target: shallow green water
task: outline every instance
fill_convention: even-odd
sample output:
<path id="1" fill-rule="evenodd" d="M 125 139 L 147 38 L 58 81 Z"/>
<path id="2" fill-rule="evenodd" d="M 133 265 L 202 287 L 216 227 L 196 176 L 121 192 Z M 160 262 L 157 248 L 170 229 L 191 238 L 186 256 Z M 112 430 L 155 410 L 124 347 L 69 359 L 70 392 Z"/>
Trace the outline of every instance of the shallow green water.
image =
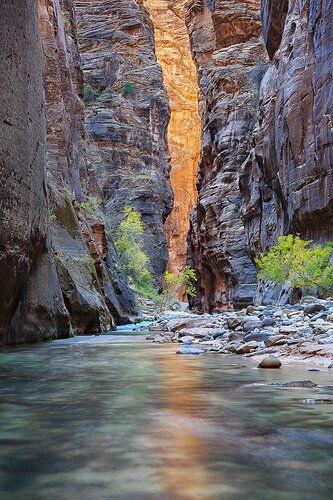
<path id="1" fill-rule="evenodd" d="M 309 379 L 325 386 L 333 385 L 333 373 L 326 370 L 313 374 L 305 368 L 285 367 L 279 370 L 257 370 L 254 362 L 240 357 L 225 357 L 213 354 L 196 357 L 175 355 L 176 346 L 150 344 L 141 337 L 121 336 L 99 336 L 73 339 L 4 349 L 0 354 L 0 500 L 51 499 L 239 499 L 333 499 L 333 404 L 314 405 L 303 401 L 320 396 L 333 398 L 333 388 L 313 389 L 279 389 L 262 385 L 246 385 Z"/>

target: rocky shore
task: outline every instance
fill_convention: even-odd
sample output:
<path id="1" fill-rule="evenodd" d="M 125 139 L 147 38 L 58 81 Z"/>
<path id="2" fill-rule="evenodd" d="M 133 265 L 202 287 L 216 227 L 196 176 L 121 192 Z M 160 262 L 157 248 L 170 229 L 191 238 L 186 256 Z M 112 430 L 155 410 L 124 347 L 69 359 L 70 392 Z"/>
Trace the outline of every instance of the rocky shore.
<path id="1" fill-rule="evenodd" d="M 333 298 L 321 300 L 311 296 L 305 296 L 299 304 L 280 306 L 250 306 L 239 311 L 199 315 L 184 312 L 180 312 L 171 317 L 167 314 L 149 326 L 150 334 L 146 339 L 159 343 L 180 343 L 177 354 L 192 354 L 217 353 L 225 355 L 235 354 L 254 358 L 263 367 L 278 368 L 283 363 L 309 362 L 315 367 L 321 366 L 333 369 Z"/>

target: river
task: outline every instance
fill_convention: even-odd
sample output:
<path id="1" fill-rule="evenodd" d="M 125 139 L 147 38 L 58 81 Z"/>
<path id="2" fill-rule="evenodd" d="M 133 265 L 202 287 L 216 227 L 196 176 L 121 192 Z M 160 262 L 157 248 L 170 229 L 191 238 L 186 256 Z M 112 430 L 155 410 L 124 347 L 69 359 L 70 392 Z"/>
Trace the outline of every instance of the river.
<path id="1" fill-rule="evenodd" d="M 333 403 L 312 404 L 318 395 L 333 399 L 333 371 L 308 372 L 307 367 L 284 367 L 278 370 L 259 370 L 254 361 L 242 357 L 208 354 L 197 357 L 176 355 L 177 346 L 152 344 L 128 329 L 113 335 L 91 336 L 4 348 L 0 355 L 0 463 L 0 500 L 30 500 L 171 499 L 269 499 L 312 500 L 333 498 Z M 325 387 L 321 389 L 281 389 L 267 384 L 309 379 Z"/>

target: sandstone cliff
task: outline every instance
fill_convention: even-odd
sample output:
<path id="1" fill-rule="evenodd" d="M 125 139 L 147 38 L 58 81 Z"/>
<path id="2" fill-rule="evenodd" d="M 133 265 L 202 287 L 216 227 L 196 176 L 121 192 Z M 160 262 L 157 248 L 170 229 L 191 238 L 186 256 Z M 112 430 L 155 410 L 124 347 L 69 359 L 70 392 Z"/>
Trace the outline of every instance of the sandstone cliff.
<path id="1" fill-rule="evenodd" d="M 187 255 L 187 236 L 189 229 L 190 212 L 194 205 L 197 197 L 196 180 L 196 172 L 199 158 L 201 139 L 201 123 L 198 111 L 198 99 L 196 69 L 192 59 L 185 19 L 185 0 L 144 0 L 144 4 L 147 8 L 154 25 L 156 56 L 162 68 L 164 81 L 168 92 L 171 110 L 171 116 L 168 128 L 168 141 L 171 158 L 171 182 L 174 195 L 174 204 L 173 209 L 166 222 L 165 229 L 168 241 L 169 254 L 168 271 L 177 274 L 185 269 Z M 180 299 L 185 300 L 186 296 L 183 289 L 180 295 Z"/>
<path id="2" fill-rule="evenodd" d="M 258 93 L 258 77 L 265 59 L 264 51 L 261 41 L 260 0 L 224 1 L 192 0 L 187 3 L 187 23 L 193 56 L 197 67 L 200 92 L 200 108 L 203 124 L 202 144 L 198 175 L 198 200 L 192 215 L 189 239 L 189 264 L 199 270 L 198 295 L 192 304 L 203 310 L 210 311 L 239 306 L 252 302 L 256 285 L 256 271 L 246 249 L 244 227 L 240 215 L 241 201 L 239 186 L 239 177 L 242 165 L 252 148 L 253 131 L 257 121 Z"/>
<path id="3" fill-rule="evenodd" d="M 290 1 L 263 0 L 262 4 L 263 34 L 269 55 L 272 61 L 261 85 L 259 115 L 259 122 L 256 132 L 255 147 L 244 166 L 241 182 L 244 197 L 243 214 L 247 237 L 247 244 L 253 256 L 275 243 L 277 236 L 290 233 L 300 233 L 302 237 L 322 241 L 333 239 L 332 215 L 333 199 L 333 178 L 332 171 L 333 149 L 333 60 L 331 56 L 333 48 L 333 31 L 332 2 L 313 2 L 309 0 Z M 276 298 L 278 291 L 263 287 L 258 290 L 258 300 L 265 301 Z M 287 295 L 279 297 L 286 300 Z"/>
<path id="4" fill-rule="evenodd" d="M 85 118 L 86 126 L 92 146 L 92 162 L 97 167 L 98 181 L 102 194 L 109 223 L 109 233 L 114 233 L 121 219 L 124 209 L 129 206 L 140 213 L 146 226 L 144 248 L 150 260 L 151 270 L 159 283 L 166 267 L 168 256 L 167 244 L 163 224 L 171 210 L 173 198 L 169 180 L 170 158 L 167 141 L 167 129 L 170 113 L 168 98 L 163 82 L 162 73 L 155 56 L 153 26 L 148 14 L 141 2 L 134 0 L 120 0 L 116 2 L 75 0 L 78 23 L 78 34 L 84 74 L 86 111 Z"/>
<path id="5" fill-rule="evenodd" d="M 65 336 L 69 334 L 68 314 L 64 306 L 55 268 L 51 255 L 48 229 L 49 215 L 45 174 L 45 131 L 42 68 L 42 59 L 38 23 L 37 7 L 35 0 L 3 0 L 0 7 L 0 38 L 2 54 L 0 58 L 0 108 L 1 112 L 0 129 L 0 173 L 1 177 L 0 190 L 0 290 L 0 344 L 37 340 L 59 336 Z"/>
<path id="6" fill-rule="evenodd" d="M 39 9 L 44 59 L 44 79 L 46 103 L 47 143 L 47 167 L 51 209 L 51 227 L 52 245 L 62 291 L 74 331 L 80 334 L 108 329 L 116 322 L 128 321 L 128 316 L 137 312 L 133 296 L 120 273 L 116 271 L 114 264 L 115 256 L 111 242 L 107 240 L 101 203 L 98 197 L 91 198 L 91 193 L 96 194 L 94 164 L 89 161 L 89 144 L 84 131 L 83 80 L 77 42 L 76 22 L 71 0 L 39 0 Z"/>

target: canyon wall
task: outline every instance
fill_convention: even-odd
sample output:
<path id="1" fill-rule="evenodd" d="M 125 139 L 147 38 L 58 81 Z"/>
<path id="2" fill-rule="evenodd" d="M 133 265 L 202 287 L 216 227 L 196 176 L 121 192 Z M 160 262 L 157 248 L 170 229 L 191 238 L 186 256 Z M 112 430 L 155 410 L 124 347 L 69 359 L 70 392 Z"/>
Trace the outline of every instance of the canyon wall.
<path id="1" fill-rule="evenodd" d="M 107 330 L 116 323 L 128 322 L 128 316 L 137 313 L 134 298 L 120 271 L 112 243 L 106 236 L 105 226 L 100 193 L 96 192 L 96 182 L 95 165 L 90 159 L 90 146 L 84 130 L 83 80 L 78 49 L 75 14 L 71 0 L 39 0 L 39 11 L 44 59 L 44 79 L 46 106 L 47 140 L 46 156 L 47 164 L 47 179 L 51 209 L 51 218 L 50 222 L 53 252 L 65 303 L 70 314 L 71 323 L 75 333 L 81 334 Z"/>
<path id="2" fill-rule="evenodd" d="M 197 298 L 190 302 L 201 310 L 211 311 L 241 306 L 253 302 L 256 285 L 256 271 L 247 251 L 244 226 L 241 217 L 241 197 L 239 187 L 239 179 L 243 164 L 253 147 L 253 133 L 257 120 L 259 78 L 265 63 L 265 53 L 261 39 L 260 0 L 229 1 L 223 0 L 190 0 L 187 4 L 186 20 L 194 59 L 197 68 L 200 97 L 199 108 L 203 124 L 202 143 L 198 174 L 198 199 L 191 218 L 191 227 L 188 240 L 189 246 L 188 263 L 198 270 Z"/>
<path id="3" fill-rule="evenodd" d="M 143 0 L 154 24 L 155 44 L 157 59 L 162 68 L 164 81 L 169 96 L 171 111 L 171 116 L 168 128 L 168 141 L 171 158 L 171 182 L 174 195 L 174 205 L 171 213 L 166 220 L 165 229 L 168 241 L 169 254 L 168 271 L 177 275 L 185 268 L 187 256 L 187 236 L 189 229 L 190 213 L 197 199 L 196 178 L 196 172 L 199 158 L 201 139 L 201 122 L 198 110 L 198 88 L 196 76 L 196 69 L 191 54 L 188 34 L 185 22 L 185 0 Z M 182 289 L 179 296 L 180 300 L 186 300 L 186 295 Z"/>
<path id="4" fill-rule="evenodd" d="M 2 54 L 0 58 L 0 107 L 1 111 L 0 130 L 0 205 L 1 209 L 0 224 L 0 344 L 38 340 L 68 335 L 70 329 L 68 315 L 64 305 L 55 267 L 51 256 L 50 241 L 48 229 L 49 217 L 45 171 L 45 135 L 44 102 L 42 72 L 42 58 L 38 22 L 37 6 L 35 0 L 3 0 L 0 7 L 0 37 Z"/>
<path id="5" fill-rule="evenodd" d="M 0 266 L 1 292 L 0 315 L 0 344 L 6 344 L 55 338 L 106 330 L 118 323 L 127 322 L 130 315 L 139 314 L 133 296 L 126 282 L 111 240 L 106 235 L 102 205 L 98 197 L 91 199 L 91 192 L 96 193 L 96 177 L 84 128 L 83 95 L 83 80 L 77 43 L 74 11 L 70 0 L 26 0 L 22 2 L 5 0 L 1 6 L 0 36 L 2 48 L 0 62 L 2 81 L 0 85 L 1 133 L 0 156 L 1 173 Z"/>
<path id="6" fill-rule="evenodd" d="M 167 128 L 170 116 L 168 97 L 163 82 L 162 72 L 155 55 L 153 25 L 145 8 L 139 0 L 119 0 L 117 2 L 74 0 L 78 23 L 78 35 L 85 85 L 85 117 L 86 127 L 92 147 L 91 160 L 97 167 L 97 189 L 101 190 L 108 219 L 108 230 L 110 234 L 114 233 L 123 217 L 124 208 L 131 207 L 141 215 L 145 226 L 144 249 L 150 260 L 150 269 L 159 285 L 168 260 L 168 250 L 163 225 L 172 208 L 173 198 L 170 182 L 170 157 L 167 140 Z"/>
<path id="7" fill-rule="evenodd" d="M 318 242 L 333 240 L 332 212 L 333 206 L 333 60 L 331 55 L 333 50 L 333 4 L 331 0 L 320 2 L 308 0 L 290 1 L 262 0 L 263 34 L 271 62 L 262 82 L 260 95 L 259 120 L 255 135 L 255 146 L 244 165 L 241 181 L 241 186 L 244 200 L 242 209 L 248 247 L 253 257 L 260 251 L 265 251 L 274 243 L 279 235 L 298 232 L 302 237 L 312 239 Z M 278 298 L 283 301 L 289 299 L 287 294 L 263 285 L 258 289 L 257 300 L 265 302 Z"/>

